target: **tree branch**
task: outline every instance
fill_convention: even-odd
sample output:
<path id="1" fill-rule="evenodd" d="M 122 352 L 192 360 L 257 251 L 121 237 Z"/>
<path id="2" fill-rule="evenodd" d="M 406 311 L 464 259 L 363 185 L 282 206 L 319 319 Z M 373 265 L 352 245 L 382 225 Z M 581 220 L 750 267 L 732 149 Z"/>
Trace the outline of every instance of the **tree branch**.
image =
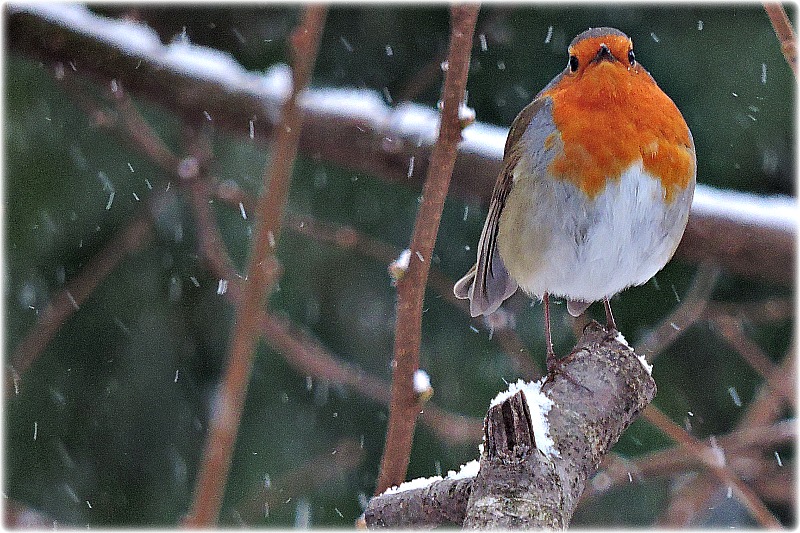
<path id="1" fill-rule="evenodd" d="M 308 374 L 320 379 L 325 379 L 348 386 L 365 397 L 386 405 L 390 404 L 390 383 L 365 372 L 359 367 L 335 357 L 316 339 L 307 332 L 283 318 L 268 312 L 263 314 L 261 322 L 267 344 L 274 350 L 282 354 L 286 361 L 300 373 Z M 439 407 L 432 402 L 428 402 L 422 410 L 421 419 L 428 424 L 430 430 L 441 439 L 454 444 L 479 442 L 481 431 L 481 421 L 477 418 L 456 414 Z"/>
<path id="2" fill-rule="evenodd" d="M 608 491 L 613 487 L 630 483 L 631 479 L 638 480 L 648 478 L 681 474 L 689 470 L 702 470 L 706 463 L 703 457 L 696 454 L 694 450 L 679 445 L 665 450 L 657 451 L 633 460 L 612 459 L 602 473 L 596 476 L 583 494 L 584 499 L 595 497 Z M 761 450 L 773 446 L 779 446 L 793 441 L 797 435 L 796 420 L 785 420 L 769 426 L 742 428 L 717 438 L 719 446 L 725 450 L 728 462 L 740 477 L 751 477 L 752 471 L 748 476 L 743 469 L 752 467 L 752 461 L 746 455 L 755 450 Z M 741 456 L 745 456 L 745 461 L 738 461 Z"/>
<path id="3" fill-rule="evenodd" d="M 782 5 L 777 2 L 764 2 L 764 8 L 771 22 L 781 46 L 782 53 L 793 72 L 797 76 L 797 61 L 796 38 L 789 19 Z"/>
<path id="4" fill-rule="evenodd" d="M 376 490 L 377 494 L 394 485 L 398 485 L 404 480 L 410 455 L 415 423 L 420 407 L 414 384 L 414 374 L 418 370 L 421 339 L 423 301 L 435 242 L 456 156 L 456 149 L 461 137 L 459 112 L 465 92 L 473 34 L 479 6 L 470 4 L 451 6 L 451 35 L 443 94 L 443 107 L 439 136 L 434 147 L 410 246 L 411 260 L 408 269 L 397 284 L 398 296 L 393 365 L 392 394 L 387 433 Z"/>
<path id="5" fill-rule="evenodd" d="M 446 523 L 482 528 L 548 527 L 563 528 L 567 526 L 589 475 L 595 471 L 603 456 L 656 394 L 655 383 L 634 352 L 595 322 L 590 322 L 574 351 L 563 360 L 562 371 L 549 376 L 541 390 L 553 403 L 545 417 L 557 456 L 540 451 L 543 443 L 536 441 L 532 427 L 534 415 L 521 391 L 490 408 L 485 424 L 485 443 L 477 476 L 473 478 L 437 480 L 427 487 L 379 495 L 371 500 L 365 514 L 367 525 L 373 527 L 429 527 Z"/>
<path id="6" fill-rule="evenodd" d="M 297 104 L 300 92 L 308 85 L 315 61 L 326 14 L 326 8 L 310 4 L 304 11 L 299 25 L 290 38 L 295 61 L 292 79 L 292 92 L 284 104 L 276 136 L 276 144 L 270 164 L 265 171 L 263 189 L 258 201 L 254 237 L 242 297 L 238 303 L 235 323 L 230 343 L 228 365 L 224 374 L 215 415 L 211 420 L 203 458 L 197 480 L 195 495 L 191 510 L 183 525 L 190 527 L 209 527 L 217 522 L 244 403 L 257 340 L 260 335 L 259 320 L 266 298 L 279 270 L 274 257 L 274 251 L 279 235 L 302 122 L 302 115 Z"/>
<path id="7" fill-rule="evenodd" d="M 39 314 L 35 323 L 14 350 L 6 374 L 6 397 L 19 391 L 18 379 L 41 354 L 61 327 L 80 307 L 91 294 L 122 261 L 131 253 L 141 248 L 150 239 L 153 220 L 162 209 L 167 200 L 162 193 L 150 199 L 146 207 L 110 240 L 81 270 L 64 288 L 55 294 L 47 305 Z"/>
<path id="8" fill-rule="evenodd" d="M 159 104 L 192 124 L 211 124 L 244 139 L 252 140 L 265 146 L 270 141 L 288 81 L 285 69 L 273 69 L 265 76 L 248 72 L 228 57 L 200 46 L 180 44 L 162 45 L 155 33 L 144 25 L 97 16 L 76 5 L 34 6 L 9 6 L 7 49 L 49 63 L 72 61 L 79 73 L 106 85 L 114 78 L 133 94 Z M 409 103 L 390 109 L 373 90 L 320 89 L 311 91 L 302 103 L 305 117 L 299 150 L 316 158 L 392 181 L 419 186 L 427 169 L 439 115 L 433 110 Z M 794 282 L 795 246 L 798 216 L 790 197 L 769 197 L 719 190 L 698 184 L 685 236 L 677 251 L 678 257 L 695 262 L 710 260 L 737 274 L 759 277 L 789 285 Z M 466 128 L 453 171 L 452 192 L 463 199 L 488 206 L 494 181 L 500 169 L 507 129 L 478 123 Z M 199 70 L 187 66 L 182 55 L 201 56 L 218 68 Z M 136 31 L 138 39 L 135 47 L 124 36 Z"/>
<path id="9" fill-rule="evenodd" d="M 780 522 L 771 512 L 761 500 L 725 463 L 724 455 L 722 455 L 710 447 L 705 446 L 682 428 L 678 426 L 658 409 L 651 405 L 645 413 L 644 417 L 677 443 L 681 444 L 697 456 L 704 458 L 707 471 L 713 475 L 722 483 L 730 488 L 761 526 L 776 529 L 781 528 Z"/>

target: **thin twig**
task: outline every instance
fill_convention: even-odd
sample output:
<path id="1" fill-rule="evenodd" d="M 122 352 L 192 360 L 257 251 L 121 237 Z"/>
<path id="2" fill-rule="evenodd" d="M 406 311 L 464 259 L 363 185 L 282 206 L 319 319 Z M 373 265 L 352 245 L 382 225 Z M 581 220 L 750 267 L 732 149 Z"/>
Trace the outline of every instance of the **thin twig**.
<path id="1" fill-rule="evenodd" d="M 717 332 L 731 347 L 735 349 L 750 366 L 765 379 L 766 383 L 770 385 L 772 380 L 779 377 L 778 367 L 764 352 L 761 348 L 742 331 L 742 323 L 735 318 L 727 316 L 719 315 L 713 318 L 713 331 Z M 774 393 L 784 398 L 788 405 L 796 406 L 796 400 L 794 395 L 777 388 Z"/>
<path id="2" fill-rule="evenodd" d="M 248 524 L 269 516 L 270 512 L 289 502 L 295 497 L 326 486 L 354 469 L 363 461 L 365 454 L 363 446 L 357 439 L 346 437 L 338 441 L 333 450 L 324 451 L 303 464 L 296 466 L 294 462 L 284 466 L 291 469 L 274 479 L 261 480 L 248 495 L 240 500 L 233 511 Z"/>
<path id="3" fill-rule="evenodd" d="M 695 451 L 684 446 L 679 445 L 668 449 L 655 452 L 633 460 L 627 460 L 615 455 L 584 492 L 583 498 L 592 498 L 606 492 L 615 486 L 631 483 L 631 479 L 638 480 L 662 476 L 668 476 L 703 467 L 705 462 Z M 739 429 L 717 438 L 718 446 L 725 450 L 727 461 L 736 473 L 742 477 L 752 477 L 752 472 L 745 473 L 745 468 L 752 467 L 752 461 L 738 461 L 739 457 L 754 450 L 759 450 L 791 442 L 797 437 L 797 422 L 793 420 L 785 420 L 769 426 Z"/>
<path id="4" fill-rule="evenodd" d="M 681 486 L 680 490 L 675 492 L 669 501 L 668 507 L 662 511 L 656 522 L 656 527 L 666 529 L 690 528 L 697 516 L 708 510 L 708 500 L 721 493 L 722 489 L 718 479 L 704 471 L 700 476 Z"/>
<path id="5" fill-rule="evenodd" d="M 784 506 L 789 509 L 796 509 L 797 499 L 796 497 L 797 491 L 795 476 L 796 469 L 789 465 L 782 467 L 778 467 L 773 460 L 772 462 L 775 467 L 774 471 L 767 475 L 762 476 L 758 479 L 752 481 L 753 487 L 761 496 L 765 500 L 780 505 Z"/>
<path id="6" fill-rule="evenodd" d="M 230 343 L 228 364 L 223 378 L 218 400 L 219 404 L 211 421 L 191 510 L 183 525 L 190 527 L 209 527 L 217 523 L 243 408 L 257 340 L 260 330 L 258 323 L 269 290 L 275 280 L 279 269 L 274 256 L 274 250 L 278 240 L 302 123 L 302 115 L 298 103 L 299 94 L 309 84 L 326 15 L 326 7 L 311 4 L 304 11 L 298 27 L 290 37 L 293 55 L 292 92 L 284 104 L 282 116 L 275 135 L 276 143 L 272 159 L 264 174 L 264 186 L 257 206 L 254 236 L 242 298 L 237 309 L 236 320 Z"/>
<path id="7" fill-rule="evenodd" d="M 348 386 L 368 398 L 386 405 L 390 403 L 390 383 L 366 372 L 356 365 L 344 361 L 330 353 L 320 342 L 309 333 L 287 320 L 268 312 L 262 316 L 262 325 L 267 344 L 282 355 L 286 361 L 300 373 Z M 422 410 L 421 419 L 439 439 L 454 444 L 474 443 L 480 441 L 482 430 L 482 419 L 453 413 L 437 406 L 432 402 L 427 402 Z"/>
<path id="8" fill-rule="evenodd" d="M 764 503 L 753 490 L 749 487 L 725 465 L 723 456 L 698 441 L 681 427 L 677 425 L 659 410 L 651 404 L 644 410 L 644 417 L 652 423 L 673 440 L 692 450 L 699 457 L 706 458 L 706 468 L 721 482 L 730 487 L 760 525 L 770 528 L 781 528 L 781 523 L 769 510 Z"/>
<path id="9" fill-rule="evenodd" d="M 188 152 L 193 155 L 184 159 L 188 164 L 181 164 L 185 168 L 193 168 L 194 172 L 183 172 L 180 180 L 193 211 L 200 255 L 204 258 L 210 271 L 219 279 L 227 282 L 227 288 L 224 294 L 234 306 L 238 306 L 242 296 L 242 278 L 233 263 L 229 255 L 212 207 L 212 202 L 214 197 L 215 183 L 209 173 L 208 166 L 213 157 L 212 148 L 205 138 L 201 139 L 195 131 L 188 129 L 185 136 L 188 142 Z"/>
<path id="10" fill-rule="evenodd" d="M 710 263 L 701 263 L 689 289 L 679 305 L 653 329 L 637 347 L 637 351 L 644 356 L 651 362 L 682 335 L 687 330 L 701 318 L 709 302 L 709 299 L 719 277 L 721 270 L 718 266 Z"/>
<path id="11" fill-rule="evenodd" d="M 781 46 L 781 49 L 787 62 L 792 69 L 796 77 L 797 73 L 797 62 L 796 39 L 789 19 L 782 5 L 777 2 L 764 2 L 764 8 L 771 22 Z"/>
<path id="12" fill-rule="evenodd" d="M 153 162 L 157 164 L 164 170 L 172 175 L 177 174 L 179 161 L 175 154 L 170 150 L 135 107 L 131 98 L 119 83 L 115 83 L 111 92 L 114 101 L 121 118 L 122 124 L 132 143 L 137 147 Z"/>
<path id="13" fill-rule="evenodd" d="M 73 315 L 93 292 L 122 261 L 132 252 L 142 247 L 151 236 L 153 225 L 153 217 L 147 207 L 132 220 L 121 230 L 109 239 L 105 245 L 81 270 L 74 278 L 70 279 L 64 288 L 55 294 L 47 305 L 39 314 L 37 320 L 14 350 L 6 374 L 6 396 L 17 393 L 20 389 L 19 379 L 40 355 L 66 321 Z M 151 202 L 151 207 L 161 203 L 161 198 Z"/>
<path id="14" fill-rule="evenodd" d="M 794 312 L 794 299 L 787 297 L 769 297 L 765 299 L 751 302 L 709 302 L 705 313 L 708 320 L 720 314 L 734 316 L 754 325 L 764 325 L 776 322 L 792 320 Z"/>
<path id="15" fill-rule="evenodd" d="M 409 460 L 416 418 L 420 407 L 413 385 L 414 375 L 418 368 L 421 339 L 422 307 L 434 245 L 461 135 L 459 120 L 459 109 L 464 97 L 474 29 L 478 11 L 478 5 L 456 5 L 451 8 L 451 34 L 443 97 L 444 103 L 438 139 L 434 148 L 410 247 L 412 260 L 407 271 L 398 283 L 398 298 L 393 365 L 392 396 L 386 440 L 375 494 L 404 481 Z"/>
<path id="16" fill-rule="evenodd" d="M 786 404 L 785 398 L 795 398 L 796 394 L 795 384 L 796 380 L 796 360 L 797 354 L 796 345 L 792 343 L 775 373 L 771 376 L 769 381 L 763 383 L 753 399 L 749 404 L 739 423 L 739 427 L 756 427 L 771 424 L 779 417 Z"/>

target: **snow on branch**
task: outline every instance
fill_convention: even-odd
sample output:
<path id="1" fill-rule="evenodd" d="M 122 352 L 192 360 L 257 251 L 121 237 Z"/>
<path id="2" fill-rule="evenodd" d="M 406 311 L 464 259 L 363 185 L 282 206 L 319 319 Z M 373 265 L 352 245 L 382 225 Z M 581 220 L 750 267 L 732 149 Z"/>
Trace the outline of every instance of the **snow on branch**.
<path id="1" fill-rule="evenodd" d="M 143 24 L 95 15 L 83 6 L 67 4 L 8 4 L 7 44 L 12 51 L 43 61 L 65 76 L 84 75 L 104 85 L 121 84 L 128 92 L 163 106 L 190 124 L 212 124 L 217 128 L 268 147 L 274 125 L 279 118 L 281 106 L 292 88 L 289 67 L 277 64 L 263 73 L 247 71 L 225 52 L 183 42 L 162 44 L 153 30 Z M 437 110 L 407 102 L 390 108 L 376 91 L 358 89 L 308 88 L 300 102 L 305 114 L 299 148 L 306 156 L 393 181 L 421 187 L 440 123 Z M 686 233 L 676 254 L 688 261 L 713 261 L 735 273 L 789 284 L 793 281 L 798 217 L 795 199 L 784 196 L 761 196 L 698 185 Z M 507 129 L 477 122 L 465 129 L 453 173 L 451 191 L 462 199 L 488 206 L 493 185 L 501 163 Z"/>

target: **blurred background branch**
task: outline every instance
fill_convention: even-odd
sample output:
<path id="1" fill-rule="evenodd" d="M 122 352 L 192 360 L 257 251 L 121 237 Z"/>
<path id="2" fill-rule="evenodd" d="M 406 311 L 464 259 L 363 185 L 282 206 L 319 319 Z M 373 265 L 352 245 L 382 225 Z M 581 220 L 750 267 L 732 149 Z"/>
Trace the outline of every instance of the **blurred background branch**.
<path id="1" fill-rule="evenodd" d="M 274 157 L 264 171 L 262 189 L 256 208 L 256 222 L 244 286 L 237 304 L 235 325 L 231 336 L 227 368 L 224 374 L 215 412 L 210 425 L 192 507 L 184 525 L 190 527 L 210 527 L 217 523 L 243 410 L 255 352 L 255 345 L 260 337 L 259 319 L 280 269 L 274 254 L 280 234 L 302 123 L 302 114 L 298 106 L 299 97 L 310 83 L 327 11 L 325 6 L 313 5 L 305 8 L 299 24 L 290 37 L 291 50 L 293 59 L 291 93 L 283 105 L 280 119 L 276 126 Z"/>

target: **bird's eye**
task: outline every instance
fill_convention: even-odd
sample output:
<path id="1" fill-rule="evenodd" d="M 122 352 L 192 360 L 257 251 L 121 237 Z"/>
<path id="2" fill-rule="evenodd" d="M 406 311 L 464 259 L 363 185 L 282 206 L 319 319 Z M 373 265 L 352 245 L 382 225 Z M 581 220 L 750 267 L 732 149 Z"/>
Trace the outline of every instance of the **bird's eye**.
<path id="1" fill-rule="evenodd" d="M 578 58 L 574 55 L 570 55 L 568 65 L 571 72 L 575 72 L 578 70 L 579 64 Z"/>
<path id="2" fill-rule="evenodd" d="M 633 66 L 635 63 L 635 55 L 632 49 L 628 53 L 628 60 L 630 65 Z"/>

